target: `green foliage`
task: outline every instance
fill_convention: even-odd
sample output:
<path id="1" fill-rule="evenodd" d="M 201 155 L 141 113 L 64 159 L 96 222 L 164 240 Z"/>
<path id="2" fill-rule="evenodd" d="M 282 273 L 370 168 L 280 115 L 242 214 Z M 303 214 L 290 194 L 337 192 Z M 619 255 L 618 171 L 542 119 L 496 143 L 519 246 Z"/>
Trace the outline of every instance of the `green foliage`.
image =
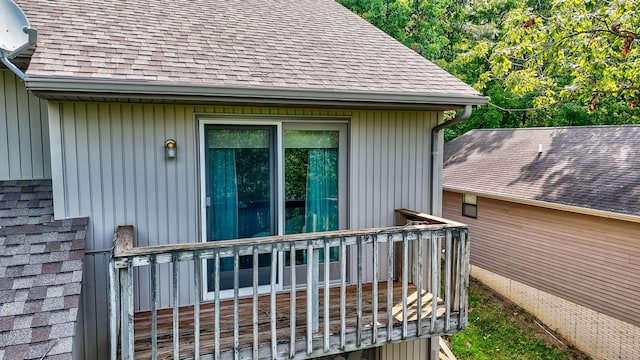
<path id="1" fill-rule="evenodd" d="M 551 5 L 550 11 L 546 12 L 525 6 L 514 8 L 505 16 L 502 26 L 504 34 L 493 46 L 488 58 L 490 67 L 475 85 L 480 89 L 484 88 L 489 80 L 498 80 L 504 84 L 505 88 L 517 96 L 534 93 L 533 106 L 541 107 L 562 102 L 575 102 L 588 107 L 593 112 L 605 97 L 611 103 L 626 102 L 628 107 L 640 96 L 640 0 L 585 1 L 581 0 L 556 0 Z"/>
<path id="2" fill-rule="evenodd" d="M 429 1 L 407 0 L 337 0 L 397 39 L 477 89 L 490 98 L 490 106 L 475 110 L 471 118 L 447 130 L 444 137 L 448 140 L 474 128 L 616 124 L 640 123 L 640 9 L 640 0 L 443 0 Z"/>
<path id="3" fill-rule="evenodd" d="M 448 6 L 456 0 L 425 0 L 421 1 L 413 0 L 339 0 L 338 2 L 355 12 L 377 27 L 415 51 L 430 59 L 442 57 L 443 48 L 449 43 L 443 25 Z"/>

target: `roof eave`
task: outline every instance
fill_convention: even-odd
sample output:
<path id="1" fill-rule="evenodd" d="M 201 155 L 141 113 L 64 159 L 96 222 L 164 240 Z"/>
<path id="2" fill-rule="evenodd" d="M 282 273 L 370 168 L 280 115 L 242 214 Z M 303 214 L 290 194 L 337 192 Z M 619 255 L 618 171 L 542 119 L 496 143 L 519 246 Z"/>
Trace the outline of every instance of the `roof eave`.
<path id="1" fill-rule="evenodd" d="M 121 80 L 40 76 L 27 76 L 25 80 L 26 86 L 34 95 L 51 100 L 90 100 L 101 99 L 108 101 L 128 99 L 176 102 L 180 101 L 210 103 L 228 103 L 266 105 L 326 106 L 378 108 L 420 108 L 438 110 L 456 109 L 468 105 L 476 106 L 487 104 L 488 100 L 485 96 L 450 93 L 435 93 L 431 94 L 364 91 L 350 91 L 294 88 L 246 87 L 210 86 L 195 84 L 179 84 L 164 82 L 131 81 Z"/>
<path id="2" fill-rule="evenodd" d="M 443 190 L 458 193 L 469 193 L 496 200 L 511 202 L 525 205 L 536 206 L 551 209 L 564 211 L 619 220 L 640 223 L 640 216 L 596 209 L 550 202 L 503 195 L 466 188 L 449 186 L 443 185 Z"/>

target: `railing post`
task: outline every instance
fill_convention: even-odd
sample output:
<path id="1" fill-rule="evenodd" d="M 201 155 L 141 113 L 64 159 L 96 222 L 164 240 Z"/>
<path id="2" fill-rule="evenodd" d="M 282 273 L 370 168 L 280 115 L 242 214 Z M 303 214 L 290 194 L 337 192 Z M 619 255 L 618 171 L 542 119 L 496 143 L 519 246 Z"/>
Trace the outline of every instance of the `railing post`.
<path id="1" fill-rule="evenodd" d="M 463 258 L 464 264 L 464 295 L 463 308 L 461 311 L 461 318 L 460 322 L 464 327 L 468 326 L 468 296 L 470 269 L 470 241 L 469 234 L 467 229 L 461 229 L 461 239 L 464 246 L 464 254 Z"/>
<path id="2" fill-rule="evenodd" d="M 378 289 L 378 271 L 379 273 L 378 266 L 378 234 L 372 236 L 373 248 L 373 273 L 372 296 L 372 343 L 375 344 L 377 343 L 378 329 L 378 298 L 379 294 Z"/>
<path id="3" fill-rule="evenodd" d="M 233 247 L 233 262 L 234 266 L 233 281 L 233 310 L 234 308 L 233 317 L 233 356 L 234 360 L 239 360 L 239 264 L 240 260 L 239 255 L 239 250 L 237 247 Z"/>
<path id="4" fill-rule="evenodd" d="M 405 230 L 402 233 L 402 298 L 402 339 L 407 339 L 408 325 L 407 299 L 408 293 L 408 264 L 409 260 L 408 247 L 408 243 L 407 234 Z"/>
<path id="5" fill-rule="evenodd" d="M 215 251 L 214 256 L 214 359 L 219 360 L 221 355 L 220 350 L 220 331 L 221 333 L 220 324 L 220 255 L 219 251 Z"/>
<path id="6" fill-rule="evenodd" d="M 451 230 L 448 229 L 446 232 L 445 245 L 445 288 L 444 293 L 445 299 L 445 332 L 450 332 L 450 317 L 452 309 L 451 308 L 452 305 L 451 300 L 452 295 L 451 286 L 451 279 L 452 275 L 451 271 L 452 261 L 452 237 Z"/>
<path id="7" fill-rule="evenodd" d="M 459 232 L 457 251 L 457 264 L 458 271 L 457 275 L 458 299 L 458 310 L 460 315 L 460 320 L 458 326 L 459 329 L 463 329 L 465 325 L 462 320 L 462 314 L 464 310 L 465 294 L 466 290 L 465 285 L 465 248 L 463 231 Z"/>
<path id="8" fill-rule="evenodd" d="M 258 317 L 259 317 L 258 310 L 258 302 L 259 272 L 259 256 L 257 247 L 253 245 L 253 267 L 252 271 L 253 279 L 252 319 L 253 335 L 253 358 L 257 359 L 259 355 L 258 327 L 259 322 Z"/>
<path id="9" fill-rule="evenodd" d="M 194 264 L 194 283 L 195 281 L 194 292 L 195 299 L 194 308 L 194 360 L 200 360 L 200 311 L 201 289 L 201 268 L 202 264 L 200 260 L 199 253 L 195 253 L 193 262 Z"/>
<path id="10" fill-rule="evenodd" d="M 135 351 L 134 346 L 134 339 L 133 284 L 133 268 L 131 259 L 127 259 L 127 264 L 126 268 L 116 268 L 115 258 L 124 254 L 129 250 L 133 248 L 133 226 L 129 225 L 119 226 L 114 237 L 112 253 L 110 261 L 109 277 L 110 283 L 110 310 L 111 359 L 117 359 L 117 354 L 118 330 L 120 330 L 121 352 L 120 359 L 133 359 Z M 118 311 L 120 316 L 120 324 L 118 324 Z M 118 309 L 118 297 L 120 301 L 120 305 Z"/>
<path id="11" fill-rule="evenodd" d="M 297 308 L 296 301 L 296 288 L 297 284 L 296 275 L 296 253 L 295 242 L 290 242 L 290 251 L 289 255 L 290 263 L 291 290 L 290 297 L 290 351 L 289 353 L 291 358 L 295 357 L 296 351 L 296 312 Z"/>
<path id="12" fill-rule="evenodd" d="M 346 344 L 346 285 L 347 279 L 346 262 L 346 250 L 345 239 L 341 237 L 340 242 L 340 254 L 339 252 L 340 260 L 341 275 L 340 278 L 340 325 L 340 348 L 344 351 Z"/>
<path id="13" fill-rule="evenodd" d="M 430 289 L 432 296 L 432 306 L 430 328 L 430 332 L 434 334 L 436 326 L 437 310 L 438 305 L 437 305 L 439 282 L 439 261 L 438 234 L 434 231 L 432 231 L 430 241 L 431 241 L 430 248 L 431 251 L 429 255 L 430 259 L 431 269 L 431 285 Z"/>
<path id="14" fill-rule="evenodd" d="M 271 336 L 271 351 L 272 359 L 277 359 L 277 341 L 276 306 L 277 306 L 276 301 L 277 268 L 277 251 L 276 247 L 272 243 L 271 249 L 271 253 L 270 294 L 270 314 Z"/>
<path id="15" fill-rule="evenodd" d="M 156 257 L 155 255 L 151 257 L 150 266 L 151 296 L 151 313 L 152 317 L 151 324 L 151 334 L 152 338 L 151 351 L 151 359 L 156 360 L 157 358 L 157 349 L 158 351 L 157 342 L 157 274 Z"/>
<path id="16" fill-rule="evenodd" d="M 324 247 L 324 288 L 323 297 L 324 311 L 323 315 L 324 321 L 324 351 L 327 352 L 329 351 L 330 333 L 329 335 L 330 323 L 330 315 L 329 311 L 330 307 L 330 300 L 329 296 L 330 284 L 330 248 L 328 243 L 325 238 Z"/>
<path id="17" fill-rule="evenodd" d="M 319 270 L 320 250 L 314 247 L 312 253 L 308 254 L 309 256 L 313 256 L 313 261 L 309 263 L 311 268 L 307 270 L 312 272 L 312 289 L 313 295 L 312 299 L 313 313 L 313 332 L 319 332 Z M 326 262 L 328 258 L 328 254 L 324 254 L 325 260 Z"/>
<path id="18" fill-rule="evenodd" d="M 134 329 L 133 280 L 133 272 L 131 260 L 127 260 L 127 267 L 119 270 L 120 276 L 120 299 L 121 303 L 120 307 L 121 311 L 121 358 L 124 360 L 133 360 L 135 351 L 134 346 Z"/>
<path id="19" fill-rule="evenodd" d="M 395 246 L 393 242 L 393 237 L 389 233 L 387 236 L 387 299 L 387 342 L 392 342 L 393 318 L 393 286 L 394 264 L 394 256 L 395 258 L 394 250 Z"/>
<path id="20" fill-rule="evenodd" d="M 360 348 L 362 337 L 362 329 L 363 325 L 362 318 L 362 308 L 363 286 L 363 241 L 362 236 L 357 236 L 357 288 L 356 311 L 356 346 Z"/>
<path id="21" fill-rule="evenodd" d="M 424 255 L 423 257 L 423 236 L 422 232 L 417 232 L 417 258 L 418 256 L 417 265 L 417 285 L 416 283 L 417 291 L 416 289 L 417 297 L 416 311 L 417 317 L 417 329 L 416 334 L 419 338 L 422 334 L 422 303 L 423 279 L 424 275 L 423 270 Z"/>
<path id="22" fill-rule="evenodd" d="M 315 258 L 311 241 L 308 241 L 307 246 L 307 297 L 306 301 L 307 309 L 307 323 L 306 325 L 307 329 L 306 340 L 307 354 L 312 354 L 312 338 L 314 330 L 318 326 L 313 322 L 317 322 L 316 318 L 317 312 L 317 306 L 315 300 L 317 298 L 317 294 L 314 289 L 313 283 L 314 283 L 313 269 L 314 269 Z"/>
<path id="23" fill-rule="evenodd" d="M 172 256 L 172 303 L 173 307 L 172 311 L 173 317 L 173 351 L 174 359 L 179 359 L 180 348 L 179 341 L 180 337 L 179 332 L 180 332 L 179 325 L 179 290 L 178 286 L 179 282 L 179 264 L 177 256 L 174 253 Z"/>
<path id="24" fill-rule="evenodd" d="M 117 299 L 119 298 L 118 289 L 119 272 L 116 268 L 114 258 L 112 253 L 109 264 L 109 300 L 110 340 L 110 360 L 117 360 L 118 344 L 118 312 L 119 312 Z"/>

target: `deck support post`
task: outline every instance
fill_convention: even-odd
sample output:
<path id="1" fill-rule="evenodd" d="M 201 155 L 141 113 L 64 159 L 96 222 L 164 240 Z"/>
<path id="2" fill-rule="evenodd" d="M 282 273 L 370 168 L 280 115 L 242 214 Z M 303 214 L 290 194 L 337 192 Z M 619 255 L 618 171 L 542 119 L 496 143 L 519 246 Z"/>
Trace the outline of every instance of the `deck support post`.
<path id="1" fill-rule="evenodd" d="M 438 336 L 434 337 L 432 337 L 427 339 L 429 349 L 428 356 L 428 360 L 438 360 L 440 359 L 439 355 L 440 351 L 440 343 L 439 345 L 440 337 Z"/>

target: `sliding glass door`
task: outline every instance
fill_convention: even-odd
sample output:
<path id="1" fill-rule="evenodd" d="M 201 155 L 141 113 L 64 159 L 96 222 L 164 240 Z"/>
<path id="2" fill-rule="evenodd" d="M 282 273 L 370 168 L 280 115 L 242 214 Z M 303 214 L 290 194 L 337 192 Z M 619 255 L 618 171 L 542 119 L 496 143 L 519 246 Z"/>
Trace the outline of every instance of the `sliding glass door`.
<path id="1" fill-rule="evenodd" d="M 255 123 L 244 125 L 230 125 L 212 121 L 201 121 L 201 133 L 203 137 L 202 164 L 204 191 L 203 237 L 206 242 L 287 234 L 328 231 L 346 228 L 346 123 L 315 124 L 288 122 Z M 239 263 L 239 285 L 242 293 L 248 293 L 253 284 L 253 256 L 241 256 Z M 220 288 L 222 292 L 233 289 L 234 258 L 222 258 L 220 262 Z M 271 261 L 271 254 L 264 254 L 259 257 L 259 284 L 263 290 L 268 290 Z M 284 267 L 291 267 L 289 254 L 278 254 L 278 287 L 291 285 L 289 280 L 290 270 L 284 271 Z M 214 290 L 214 261 L 208 261 L 206 265 L 206 297 L 211 298 Z M 301 273 L 298 279 L 307 279 L 302 275 L 306 270 L 307 256 L 306 251 L 301 250 L 296 253 L 296 271 Z M 317 253 L 319 262 L 333 261 L 332 267 L 338 268 L 339 248 L 331 248 L 329 254 Z"/>

